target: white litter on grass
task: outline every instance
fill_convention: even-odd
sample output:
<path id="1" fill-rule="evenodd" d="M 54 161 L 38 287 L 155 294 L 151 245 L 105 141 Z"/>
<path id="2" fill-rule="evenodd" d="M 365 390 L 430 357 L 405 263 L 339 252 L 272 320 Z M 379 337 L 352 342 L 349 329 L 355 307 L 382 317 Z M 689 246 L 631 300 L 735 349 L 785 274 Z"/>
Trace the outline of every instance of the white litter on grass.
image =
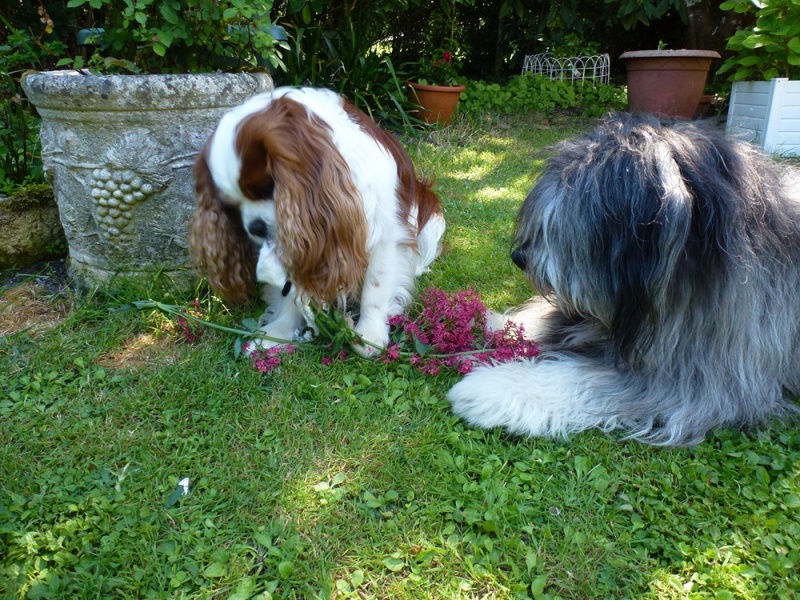
<path id="1" fill-rule="evenodd" d="M 166 503 L 166 508 L 169 508 L 173 506 L 184 496 L 189 495 L 189 485 L 190 481 L 188 477 L 187 477 L 180 480 L 176 488 L 173 492 L 168 499 Z"/>

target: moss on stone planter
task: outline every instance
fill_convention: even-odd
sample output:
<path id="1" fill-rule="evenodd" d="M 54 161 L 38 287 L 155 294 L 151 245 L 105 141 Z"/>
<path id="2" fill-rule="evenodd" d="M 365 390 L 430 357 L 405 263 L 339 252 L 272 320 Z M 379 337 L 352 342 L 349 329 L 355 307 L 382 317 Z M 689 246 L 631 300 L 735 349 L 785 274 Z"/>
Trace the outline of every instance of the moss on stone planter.
<path id="1" fill-rule="evenodd" d="M 0 196 L 0 230 L 3 234 L 0 238 L 0 269 L 21 268 L 39 261 L 67 254 L 67 243 L 59 217 L 58 210 L 51 186 L 44 184 L 37 184 L 20 188 L 9 197 Z"/>
<path id="2" fill-rule="evenodd" d="M 44 184 L 32 184 L 17 189 L 11 195 L 7 197 L 8 204 L 5 208 L 11 212 L 22 212 L 37 207 L 48 204 L 54 204 L 54 194 L 51 186 Z"/>

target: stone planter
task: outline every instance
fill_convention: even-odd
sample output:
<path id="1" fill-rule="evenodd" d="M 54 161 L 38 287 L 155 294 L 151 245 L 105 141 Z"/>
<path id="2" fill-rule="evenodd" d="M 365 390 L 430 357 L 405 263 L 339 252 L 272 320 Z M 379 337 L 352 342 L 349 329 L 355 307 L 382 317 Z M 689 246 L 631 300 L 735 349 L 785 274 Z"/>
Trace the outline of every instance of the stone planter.
<path id="1" fill-rule="evenodd" d="M 194 160 L 223 113 L 255 94 L 273 89 L 270 77 L 263 73 L 93 76 L 71 71 L 32 73 L 23 79 L 23 89 L 42 117 L 41 138 L 45 174 L 53 187 L 69 249 L 69 273 L 80 285 L 108 284 L 114 275 L 151 277 L 158 273 L 189 279 L 187 239 L 188 223 L 195 206 L 193 171 Z"/>
<path id="2" fill-rule="evenodd" d="M 455 113 L 461 94 L 465 89 L 464 85 L 450 86 L 425 85 L 407 81 L 408 89 L 408 98 L 410 102 L 420 107 L 419 116 L 425 123 L 440 123 L 446 125 L 450 124 Z"/>
<path id="3" fill-rule="evenodd" d="M 691 119 L 697 111 L 711 65 L 713 59 L 720 58 L 718 52 L 705 50 L 647 50 L 625 52 L 619 57 L 625 61 L 627 72 L 628 111 L 650 113 L 667 119 Z"/>

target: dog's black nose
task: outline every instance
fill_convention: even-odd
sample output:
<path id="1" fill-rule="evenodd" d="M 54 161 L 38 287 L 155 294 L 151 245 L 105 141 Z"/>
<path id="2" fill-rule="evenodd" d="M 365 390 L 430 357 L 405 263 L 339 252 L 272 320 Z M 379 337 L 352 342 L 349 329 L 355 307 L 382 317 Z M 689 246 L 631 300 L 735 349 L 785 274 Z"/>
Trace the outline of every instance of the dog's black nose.
<path id="1" fill-rule="evenodd" d="M 524 271 L 526 268 L 527 263 L 524 252 L 521 248 L 517 248 L 511 252 L 511 258 L 514 264 L 519 268 Z"/>
<path id="2" fill-rule="evenodd" d="M 250 222 L 247 227 L 249 234 L 254 237 L 264 239 L 268 238 L 268 228 L 266 222 L 262 219 L 257 219 Z"/>

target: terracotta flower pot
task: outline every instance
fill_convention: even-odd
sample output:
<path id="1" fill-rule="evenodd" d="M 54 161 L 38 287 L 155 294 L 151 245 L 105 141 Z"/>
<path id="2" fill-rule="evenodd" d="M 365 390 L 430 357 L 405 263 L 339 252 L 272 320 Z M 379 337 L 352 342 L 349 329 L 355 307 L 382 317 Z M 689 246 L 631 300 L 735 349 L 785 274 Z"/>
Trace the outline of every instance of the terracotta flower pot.
<path id="1" fill-rule="evenodd" d="M 446 125 L 450 123 L 456 110 L 461 93 L 465 90 L 465 86 L 461 85 L 451 86 L 443 86 L 425 85 L 407 81 L 408 87 L 407 93 L 410 102 L 420 106 L 419 117 L 427 123 L 441 123 Z"/>
<path id="2" fill-rule="evenodd" d="M 628 91 L 628 111 L 633 112 L 642 112 L 651 113 L 664 118 L 681 119 L 689 119 L 694 116 L 698 108 L 712 60 L 721 56 L 716 52 L 704 50 L 647 50 L 626 52 L 619 57 L 626 63 Z"/>

